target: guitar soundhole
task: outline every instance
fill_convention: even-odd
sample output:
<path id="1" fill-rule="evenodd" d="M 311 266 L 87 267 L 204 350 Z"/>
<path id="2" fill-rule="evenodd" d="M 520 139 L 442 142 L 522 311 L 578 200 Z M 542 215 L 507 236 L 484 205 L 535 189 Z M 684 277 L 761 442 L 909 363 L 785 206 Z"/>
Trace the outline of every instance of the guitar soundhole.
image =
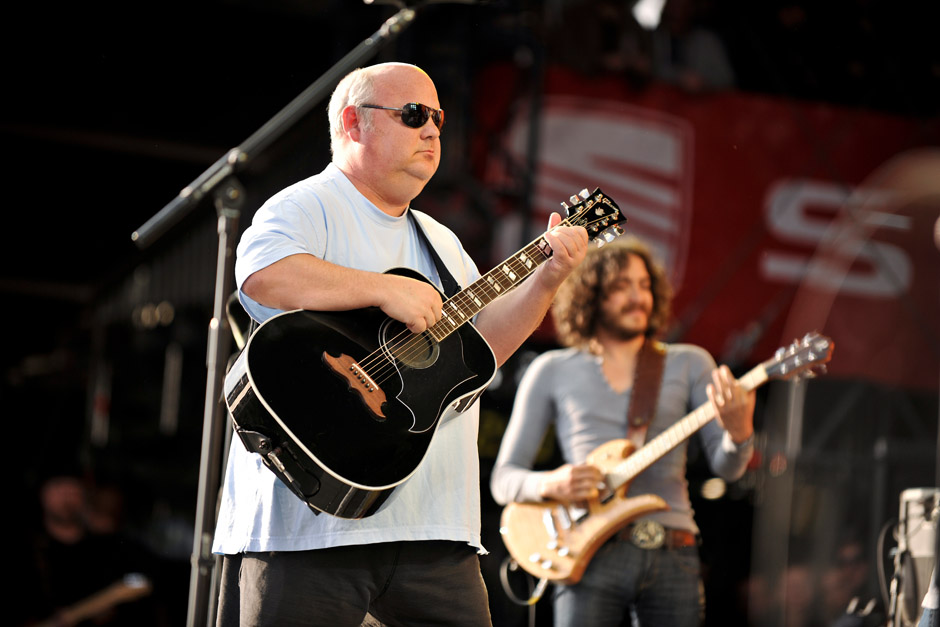
<path id="1" fill-rule="evenodd" d="M 415 335 L 402 324 L 396 321 L 390 320 L 380 326 L 380 345 L 386 356 L 403 366 L 415 369 L 424 369 L 431 366 L 437 361 L 440 351 L 439 343 L 427 332 Z"/>

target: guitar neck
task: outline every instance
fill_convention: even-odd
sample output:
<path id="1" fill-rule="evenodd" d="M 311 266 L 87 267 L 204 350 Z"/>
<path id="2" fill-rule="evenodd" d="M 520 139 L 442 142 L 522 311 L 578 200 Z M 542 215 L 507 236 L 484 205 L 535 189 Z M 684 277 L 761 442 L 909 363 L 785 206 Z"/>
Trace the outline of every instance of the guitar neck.
<path id="1" fill-rule="evenodd" d="M 444 303 L 441 319 L 427 330 L 436 341 L 441 341 L 468 322 L 489 304 L 521 283 L 553 254 L 544 234 L 504 261 Z M 569 215 L 556 226 L 580 226 L 585 228 L 590 236 L 600 245 L 623 233 L 620 224 L 626 221 L 615 202 L 597 188 L 592 195 L 584 189 L 579 196 L 573 196 L 569 199 L 576 204 L 571 207 L 564 203 Z"/>
<path id="2" fill-rule="evenodd" d="M 609 474 L 609 483 L 612 489 L 616 489 L 630 481 L 662 457 L 687 439 L 715 417 L 716 413 L 710 403 L 705 403 L 690 413 L 621 462 Z M 769 379 L 765 368 L 762 363 L 737 380 L 739 384 L 747 393 L 764 384 Z"/>
<path id="3" fill-rule="evenodd" d="M 475 316 L 494 300 L 513 289 L 532 274 L 539 266 L 551 257 L 551 249 L 543 236 L 538 238 L 485 274 L 469 286 L 459 292 L 444 303 L 442 313 L 442 318 L 427 330 L 437 341 L 441 341 Z"/>

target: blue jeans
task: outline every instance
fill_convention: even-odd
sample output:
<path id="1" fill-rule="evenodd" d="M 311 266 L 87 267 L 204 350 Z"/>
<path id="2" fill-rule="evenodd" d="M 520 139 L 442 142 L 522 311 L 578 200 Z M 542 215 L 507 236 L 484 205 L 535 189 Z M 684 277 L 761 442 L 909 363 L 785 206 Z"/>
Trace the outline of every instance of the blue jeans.
<path id="1" fill-rule="evenodd" d="M 935 609 L 925 608 L 918 623 L 918 627 L 937 627 L 938 610 Z"/>
<path id="2" fill-rule="evenodd" d="M 696 627 L 701 624 L 704 606 L 700 575 L 700 564 L 697 546 L 674 549 L 643 549 L 615 536 L 601 547 L 590 562 L 583 578 L 575 586 L 556 586 L 554 601 L 554 627 L 616 627 L 630 624 L 631 610 L 635 613 L 641 627 Z"/>

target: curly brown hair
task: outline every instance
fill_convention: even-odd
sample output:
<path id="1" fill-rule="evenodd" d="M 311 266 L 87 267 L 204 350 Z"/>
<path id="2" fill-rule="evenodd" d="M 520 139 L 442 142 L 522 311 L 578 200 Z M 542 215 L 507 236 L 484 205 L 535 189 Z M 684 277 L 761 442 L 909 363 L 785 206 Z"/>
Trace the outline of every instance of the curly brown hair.
<path id="1" fill-rule="evenodd" d="M 628 266 L 630 256 L 634 255 L 643 260 L 650 275 L 653 298 L 653 308 L 645 335 L 652 338 L 664 327 L 670 316 L 672 289 L 665 272 L 646 245 L 635 237 L 625 237 L 589 252 L 585 259 L 571 274 L 558 290 L 552 309 L 552 315 L 559 341 L 566 347 L 588 347 L 595 338 L 601 302 L 610 286 Z"/>

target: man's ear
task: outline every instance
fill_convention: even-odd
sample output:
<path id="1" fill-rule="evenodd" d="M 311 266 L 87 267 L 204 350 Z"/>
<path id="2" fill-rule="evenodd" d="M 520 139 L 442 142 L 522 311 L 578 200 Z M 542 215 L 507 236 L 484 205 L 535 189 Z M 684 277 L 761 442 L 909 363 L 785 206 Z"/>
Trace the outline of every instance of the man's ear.
<path id="1" fill-rule="evenodd" d="M 360 138 L 361 132 L 360 123 L 361 125 L 361 118 L 357 107 L 353 105 L 349 105 L 343 109 L 341 117 L 344 131 L 352 141 L 358 142 Z"/>

